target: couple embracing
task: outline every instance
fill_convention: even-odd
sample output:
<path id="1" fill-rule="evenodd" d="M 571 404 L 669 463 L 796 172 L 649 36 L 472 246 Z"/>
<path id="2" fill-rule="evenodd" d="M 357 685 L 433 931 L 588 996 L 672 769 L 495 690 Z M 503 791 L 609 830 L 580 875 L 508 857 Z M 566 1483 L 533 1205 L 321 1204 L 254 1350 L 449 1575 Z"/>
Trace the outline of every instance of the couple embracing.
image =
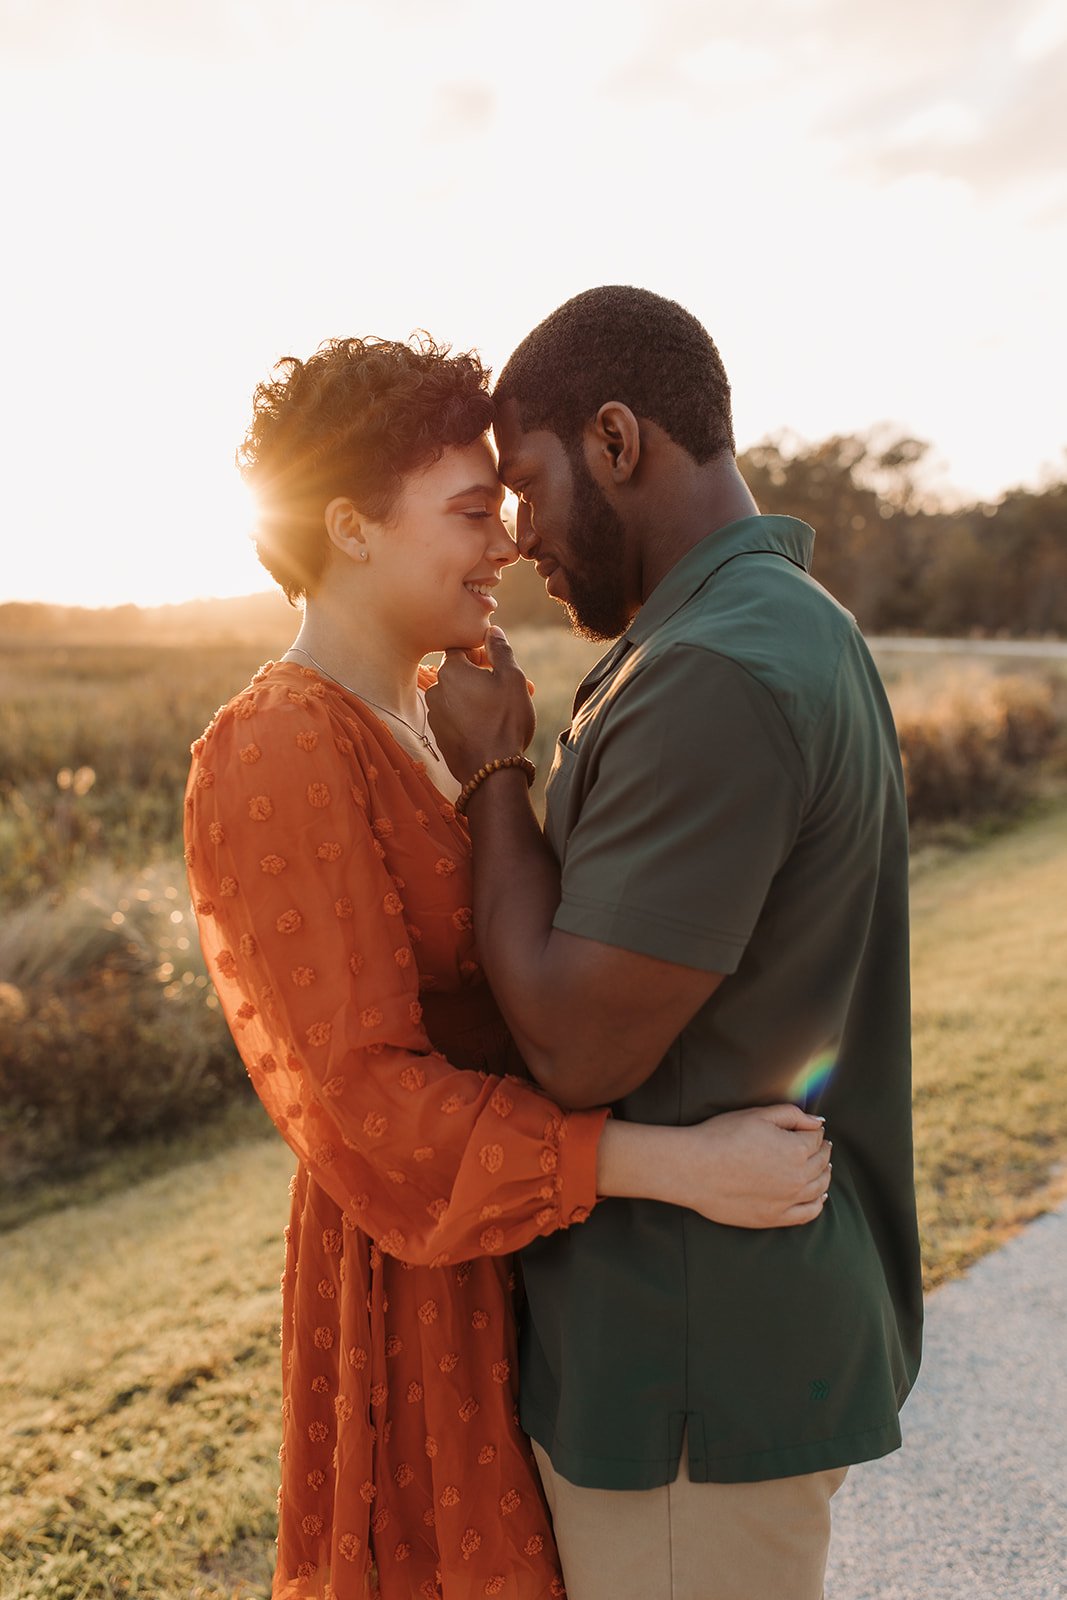
<path id="1" fill-rule="evenodd" d="M 241 459 L 259 501 L 259 556 L 304 615 L 294 644 L 222 709 L 194 750 L 186 807 L 187 861 L 206 960 L 254 1087 L 297 1158 L 283 1278 L 281 1491 L 275 1600 L 542 1600 L 760 1600 L 819 1600 L 834 1495 L 850 1465 L 891 1452 L 918 1361 L 921 1295 L 911 1166 L 906 814 L 898 748 L 887 700 L 854 620 L 809 577 L 814 533 L 794 518 L 761 516 L 735 464 L 729 385 L 713 341 L 688 311 L 647 291 L 611 286 L 569 300 L 521 342 L 494 388 L 476 356 L 372 339 L 330 341 L 304 363 L 289 357 L 257 391 Z M 517 557 L 531 559 L 578 629 L 612 645 L 580 687 L 549 778 L 543 833 L 529 804 L 532 690 L 492 617 L 500 574 Z M 519 497 L 515 539 L 500 517 L 506 487 Z"/>

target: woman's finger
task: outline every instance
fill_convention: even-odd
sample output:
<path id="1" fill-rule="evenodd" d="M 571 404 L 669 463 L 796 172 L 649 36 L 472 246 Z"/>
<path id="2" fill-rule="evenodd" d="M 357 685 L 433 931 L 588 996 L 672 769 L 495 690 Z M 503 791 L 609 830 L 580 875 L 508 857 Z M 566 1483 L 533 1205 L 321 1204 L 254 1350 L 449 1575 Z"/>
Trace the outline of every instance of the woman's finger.
<path id="1" fill-rule="evenodd" d="M 824 1141 L 820 1147 L 807 1159 L 806 1166 L 808 1173 L 813 1174 L 823 1171 L 830 1165 L 832 1154 L 832 1141 Z"/>
<path id="2" fill-rule="evenodd" d="M 823 1212 L 827 1199 L 827 1195 L 822 1195 L 813 1201 L 796 1204 L 786 1211 L 781 1222 L 781 1226 L 793 1226 L 804 1225 L 817 1219 Z"/>
<path id="3" fill-rule="evenodd" d="M 828 1192 L 831 1184 L 832 1169 L 828 1168 L 823 1172 L 815 1176 L 801 1188 L 797 1196 L 798 1203 L 814 1202 Z"/>

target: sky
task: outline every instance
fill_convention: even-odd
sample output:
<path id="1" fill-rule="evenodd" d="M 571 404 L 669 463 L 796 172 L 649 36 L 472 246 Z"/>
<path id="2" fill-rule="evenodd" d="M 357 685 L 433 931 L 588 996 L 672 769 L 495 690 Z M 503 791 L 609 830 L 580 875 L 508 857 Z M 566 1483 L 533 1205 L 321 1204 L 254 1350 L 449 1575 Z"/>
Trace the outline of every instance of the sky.
<path id="1" fill-rule="evenodd" d="M 267 588 L 248 539 L 249 508 L 233 462 L 256 384 L 283 354 L 307 355 L 326 337 L 370 333 L 403 338 L 419 327 L 500 367 L 521 336 L 565 298 L 598 282 L 636 283 L 682 301 L 710 329 L 732 380 L 739 447 L 786 429 L 808 440 L 890 424 L 931 444 L 931 483 L 944 494 L 987 498 L 1067 471 L 1067 316 L 1067 0 L 612 0 L 540 0 L 536 7 L 456 0 L 0 0 L 0 302 L 2 479 L 0 598 L 91 605 L 167 602 Z"/>

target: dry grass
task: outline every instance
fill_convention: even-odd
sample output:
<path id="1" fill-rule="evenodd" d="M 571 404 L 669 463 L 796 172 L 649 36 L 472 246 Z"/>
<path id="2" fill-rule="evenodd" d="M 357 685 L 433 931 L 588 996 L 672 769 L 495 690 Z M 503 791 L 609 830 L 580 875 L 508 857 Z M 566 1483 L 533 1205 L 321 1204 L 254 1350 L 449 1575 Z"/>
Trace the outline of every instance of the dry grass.
<path id="1" fill-rule="evenodd" d="M 250 646 L 204 647 L 191 651 L 171 646 L 56 647 L 23 645 L 0 648 L 0 904 L 16 904 L 79 880 L 100 860 L 137 870 L 160 856 L 180 852 L 181 800 L 189 759 L 188 748 L 220 702 L 242 687 L 258 664 L 260 653 Z"/>
<path id="2" fill-rule="evenodd" d="M 0 905 L 14 905 L 79 881 L 101 860 L 134 870 L 180 851 L 181 796 L 188 765 L 188 747 L 220 703 L 242 687 L 262 660 L 285 646 L 275 637 L 262 645 L 200 645 L 193 651 L 174 645 L 57 646 L 26 644 L 0 647 Z M 537 686 L 538 730 L 532 752 L 543 784 L 557 731 L 567 723 L 574 688 L 603 650 L 558 628 L 517 628 L 511 637 L 517 654 Z M 927 705 L 940 698 L 947 677 L 960 678 L 960 656 L 902 656 L 895 652 L 882 659 L 894 703 L 919 708 L 928 726 Z M 984 659 L 964 669 L 962 700 L 987 697 L 998 674 L 998 662 Z M 994 789 L 972 781 L 968 803 L 971 810 L 995 809 L 999 801 Z M 1036 662 L 1028 674 L 1039 687 L 1053 670 Z M 945 705 L 934 720 L 943 731 L 950 709 Z"/>
<path id="3" fill-rule="evenodd" d="M 894 689 L 893 703 L 904 768 L 911 820 L 925 824 L 952 819 L 1010 815 L 1020 809 L 1034 793 L 1036 773 L 1062 742 L 1067 713 L 1053 680 L 973 670 L 949 673 L 934 685 L 905 682 Z"/>

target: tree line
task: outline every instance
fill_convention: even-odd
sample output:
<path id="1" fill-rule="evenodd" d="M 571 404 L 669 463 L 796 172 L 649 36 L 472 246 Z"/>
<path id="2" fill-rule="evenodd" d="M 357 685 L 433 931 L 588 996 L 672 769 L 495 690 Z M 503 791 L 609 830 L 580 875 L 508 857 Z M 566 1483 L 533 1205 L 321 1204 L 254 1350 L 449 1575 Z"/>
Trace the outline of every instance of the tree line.
<path id="1" fill-rule="evenodd" d="M 1052 482 L 1041 490 L 1013 489 L 995 503 L 970 504 L 950 511 L 931 503 L 922 481 L 929 445 L 906 437 L 880 438 L 876 435 L 838 435 L 816 444 L 798 444 L 783 436 L 762 442 L 739 456 L 739 465 L 762 511 L 798 516 L 816 530 L 813 575 L 853 613 L 865 631 L 878 634 L 1047 636 L 1067 634 L 1067 481 Z"/>

